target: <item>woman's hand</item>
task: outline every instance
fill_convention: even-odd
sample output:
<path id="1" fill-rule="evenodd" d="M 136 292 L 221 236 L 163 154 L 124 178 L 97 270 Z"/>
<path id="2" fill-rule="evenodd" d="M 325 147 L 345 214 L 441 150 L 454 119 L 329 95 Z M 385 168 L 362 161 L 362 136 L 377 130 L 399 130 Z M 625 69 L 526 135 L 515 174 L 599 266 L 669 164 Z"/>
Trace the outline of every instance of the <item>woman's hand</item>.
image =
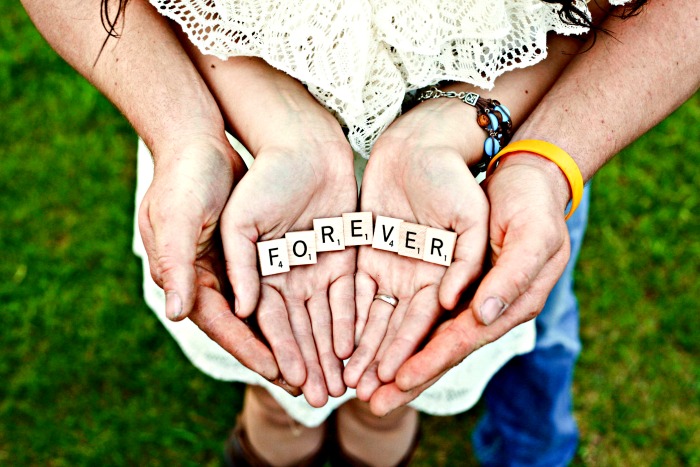
<path id="1" fill-rule="evenodd" d="M 406 221 L 456 232 L 458 236 L 453 263 L 446 267 L 367 247 L 360 247 L 356 280 L 357 336 L 360 343 L 343 373 L 346 384 L 357 389 L 359 399 L 368 400 L 379 386 L 393 381 L 398 369 L 415 351 L 437 322 L 445 309 L 452 310 L 469 283 L 480 275 L 487 242 L 488 206 L 483 192 L 469 171 L 466 161 L 475 162 L 481 157 L 483 133 L 474 123 L 474 109 L 455 99 L 439 99 L 422 103 L 398 119 L 377 141 L 364 175 L 361 193 L 361 210 Z M 377 292 L 397 297 L 399 302 L 395 309 L 385 302 L 373 299 Z"/>
<path id="2" fill-rule="evenodd" d="M 290 231 L 312 230 L 314 218 L 337 217 L 346 212 L 355 212 L 357 205 L 357 187 L 354 175 L 352 152 L 338 123 L 298 82 L 258 60 L 243 59 L 237 62 L 236 72 L 241 86 L 249 84 L 247 91 L 236 96 L 236 107 L 226 111 L 236 118 L 232 125 L 255 158 L 253 166 L 234 190 L 222 216 L 222 234 L 228 273 L 236 299 L 235 312 L 239 318 L 255 318 L 272 349 L 283 377 L 289 385 L 301 387 L 308 402 L 315 407 L 325 405 L 328 395 L 339 396 L 347 390 L 342 380 L 342 359 L 349 356 L 353 348 L 355 248 L 319 253 L 317 264 L 292 267 L 290 272 L 259 278 L 256 242 L 280 238 Z"/>
<path id="3" fill-rule="evenodd" d="M 569 194 L 567 183 L 558 167 L 544 158 L 522 153 L 503 158 L 502 164 L 487 181 L 485 186 L 491 207 L 490 230 L 491 261 L 493 266 L 483 279 L 469 305 L 454 318 L 442 324 L 430 339 L 425 348 L 409 359 L 398 371 L 395 383 L 379 388 L 372 397 L 371 404 L 374 414 L 384 414 L 414 399 L 448 370 L 479 348 L 497 339 L 516 326 L 535 317 L 543 307 L 549 293 L 563 272 L 569 257 L 569 240 L 563 213 Z"/>

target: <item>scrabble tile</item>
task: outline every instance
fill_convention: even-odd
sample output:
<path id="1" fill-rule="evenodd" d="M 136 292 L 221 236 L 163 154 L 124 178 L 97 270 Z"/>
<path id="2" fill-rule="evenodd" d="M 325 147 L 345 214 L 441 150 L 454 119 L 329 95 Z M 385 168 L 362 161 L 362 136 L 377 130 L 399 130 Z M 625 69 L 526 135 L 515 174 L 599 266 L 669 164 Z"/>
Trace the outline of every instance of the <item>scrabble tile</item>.
<path id="1" fill-rule="evenodd" d="M 286 239 L 282 238 L 281 239 L 259 242 L 257 244 L 258 253 L 262 276 L 267 276 L 284 272 L 288 272 L 290 268 Z"/>
<path id="2" fill-rule="evenodd" d="M 319 252 L 343 250 L 345 247 L 343 227 L 343 217 L 335 217 L 331 218 L 314 219 L 313 222 L 314 230 L 316 238 L 316 251 Z"/>
<path id="3" fill-rule="evenodd" d="M 372 247 L 378 249 L 394 252 L 399 252 L 399 231 L 402 220 L 378 215 L 376 219 L 373 238 Z"/>
<path id="4" fill-rule="evenodd" d="M 342 214 L 344 231 L 345 246 L 367 245 L 371 245 L 373 240 L 373 217 L 371 212 L 355 212 L 353 213 L 346 213 Z"/>
<path id="5" fill-rule="evenodd" d="M 428 227 L 422 225 L 406 222 L 402 222 L 399 229 L 399 244 L 398 255 L 419 259 L 423 259 L 425 252 L 425 237 Z"/>
<path id="6" fill-rule="evenodd" d="M 450 265 L 452 261 L 457 238 L 457 234 L 454 232 L 429 227 L 426 232 L 425 239 L 425 252 L 423 260 L 429 262 L 446 266 Z"/>
<path id="7" fill-rule="evenodd" d="M 311 264 L 316 264 L 317 260 L 316 247 L 316 240 L 315 233 L 312 229 L 308 231 L 292 232 L 287 232 L 285 236 L 289 257 L 289 262 L 290 266 L 306 265 Z"/>

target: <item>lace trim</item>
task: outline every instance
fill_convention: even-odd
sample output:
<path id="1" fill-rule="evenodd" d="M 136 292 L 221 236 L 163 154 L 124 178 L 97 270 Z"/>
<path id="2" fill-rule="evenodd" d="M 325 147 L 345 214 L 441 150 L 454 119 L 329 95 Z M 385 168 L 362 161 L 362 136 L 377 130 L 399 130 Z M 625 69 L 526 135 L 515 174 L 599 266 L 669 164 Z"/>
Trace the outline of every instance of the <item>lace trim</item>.
<path id="1" fill-rule="evenodd" d="M 533 65 L 546 57 L 546 34 L 550 31 L 568 35 L 586 33 L 585 28 L 563 24 L 558 15 L 559 6 L 535 0 L 356 0 L 277 2 L 266 0 L 150 0 L 160 13 L 180 24 L 190 39 L 202 52 L 224 58 L 241 55 L 261 57 L 271 65 L 304 82 L 310 91 L 349 131 L 348 138 L 354 149 L 366 158 L 377 138 L 400 113 L 402 101 L 406 92 L 445 80 L 464 81 L 488 90 L 492 88 L 494 80 L 506 71 Z M 577 6 L 587 12 L 584 0 L 577 0 Z"/>

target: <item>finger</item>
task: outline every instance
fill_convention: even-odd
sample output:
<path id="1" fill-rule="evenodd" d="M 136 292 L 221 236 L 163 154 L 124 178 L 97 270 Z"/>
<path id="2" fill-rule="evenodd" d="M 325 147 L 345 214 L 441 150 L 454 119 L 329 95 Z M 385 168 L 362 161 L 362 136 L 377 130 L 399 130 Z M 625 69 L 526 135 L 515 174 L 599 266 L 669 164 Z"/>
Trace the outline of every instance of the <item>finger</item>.
<path id="1" fill-rule="evenodd" d="M 333 338 L 331 330 L 331 312 L 328 300 L 324 294 L 317 294 L 309 299 L 306 304 L 311 322 L 312 330 L 318 356 L 328 392 L 331 396 L 338 397 L 345 393 L 346 387 L 342 379 L 342 363 L 337 356 L 333 348 Z"/>
<path id="2" fill-rule="evenodd" d="M 487 332 L 493 333 L 494 329 L 485 326 L 477 322 L 471 310 L 467 309 L 461 313 L 446 326 L 432 336 L 423 349 L 408 359 L 397 371 L 395 381 L 399 391 L 410 391 L 425 384 L 460 362 L 473 351 L 488 342 Z"/>
<path id="3" fill-rule="evenodd" d="M 368 402 L 374 393 L 382 384 L 378 377 L 377 372 L 379 361 L 373 361 L 368 367 L 362 375 L 357 385 L 356 391 L 357 399 Z"/>
<path id="4" fill-rule="evenodd" d="M 357 271 L 355 278 L 355 309 L 356 313 L 355 324 L 355 346 L 359 343 L 369 317 L 371 306 L 377 291 L 377 285 L 370 275 L 361 271 Z M 362 254 L 362 246 L 359 253 Z"/>
<path id="5" fill-rule="evenodd" d="M 354 277 L 351 275 L 345 275 L 335 280 L 329 287 L 329 298 L 332 321 L 333 343 L 336 356 L 341 359 L 349 358 L 354 348 L 355 305 L 355 290 Z"/>
<path id="6" fill-rule="evenodd" d="M 396 385 L 402 390 L 407 391 L 419 386 L 459 363 L 474 351 L 499 338 L 516 326 L 535 317 L 543 307 L 549 293 L 561 274 L 568 258 L 568 248 L 563 248 L 547 263 L 528 291 L 519 297 L 497 321 L 488 326 L 477 321 L 477 314 L 472 308 L 474 301 L 467 310 L 458 314 L 455 319 L 435 333 L 425 347 L 399 368 L 396 377 Z"/>
<path id="7" fill-rule="evenodd" d="M 234 315 L 224 297 L 216 291 L 206 287 L 199 287 L 194 308 L 189 317 L 199 328 L 221 347 L 233 356 L 243 365 L 272 382 L 278 380 L 280 373 L 273 354 L 267 346 L 257 339 L 249 327 Z"/>
<path id="8" fill-rule="evenodd" d="M 406 314 L 407 306 L 397 306 L 390 318 L 386 333 L 377 352 L 374 360 L 363 373 L 357 386 L 356 391 L 358 398 L 364 401 L 368 401 L 376 389 L 380 387 L 383 383 L 380 379 L 378 373 L 379 364 L 394 340 Z"/>
<path id="9" fill-rule="evenodd" d="M 379 417 L 387 415 L 392 411 L 411 402 L 436 382 L 444 373 L 422 385 L 408 391 L 403 391 L 394 383 L 385 384 L 377 389 L 372 395 L 370 401 L 370 409 L 373 414 Z"/>
<path id="10" fill-rule="evenodd" d="M 305 382 L 307 375 L 302 353 L 297 343 L 285 304 L 280 295 L 272 287 L 263 286 L 257 313 L 258 326 L 269 343 L 283 377 L 290 386 L 300 387 Z"/>
<path id="11" fill-rule="evenodd" d="M 351 357 L 344 371 L 344 379 L 347 386 L 353 388 L 357 387 L 358 382 L 362 375 L 375 358 L 378 350 L 385 336 L 391 315 L 395 311 L 393 306 L 381 300 L 374 300 L 371 305 L 368 322 L 361 339 L 359 345 Z M 397 307 L 401 306 L 400 301 Z"/>
<path id="12" fill-rule="evenodd" d="M 568 234 L 562 218 L 559 226 L 553 223 L 529 222 L 512 232 L 506 231 L 502 248 L 491 269 L 486 275 L 477 289 L 472 303 L 476 318 L 481 324 L 490 325 L 512 304 L 520 297 L 526 294 L 545 266 L 555 255 L 563 249 L 567 251 L 566 255 L 568 259 Z M 564 262 L 557 278 L 563 270 Z"/>
<path id="13" fill-rule="evenodd" d="M 172 320 L 180 320 L 189 315 L 195 303 L 195 281 L 196 275 L 194 266 L 201 225 L 191 219 L 187 212 L 181 208 L 182 204 L 176 209 L 171 209 L 172 201 L 155 206 L 148 199 L 143 202 L 139 211 L 139 225 L 144 241 L 148 243 L 146 250 L 148 254 L 151 271 L 154 281 L 164 290 L 166 299 L 166 316 Z"/>
<path id="14" fill-rule="evenodd" d="M 454 259 L 447 269 L 440 284 L 439 297 L 441 305 L 446 309 L 451 310 L 455 308 L 461 296 L 469 285 L 481 275 L 488 239 L 488 220 L 489 210 L 486 201 L 482 203 L 477 203 L 470 212 L 470 221 L 465 220 L 463 224 L 456 227 L 456 231 L 458 235 L 454 255 Z M 483 198 L 483 192 L 478 199 Z"/>
<path id="15" fill-rule="evenodd" d="M 441 312 L 440 306 L 438 302 L 438 290 L 436 286 L 422 288 L 412 299 L 405 316 L 389 347 L 383 352 L 378 370 L 378 376 L 380 380 L 387 383 L 393 381 L 399 368 L 416 350 L 435 324 Z"/>
<path id="16" fill-rule="evenodd" d="M 255 309 L 261 292 L 259 276 L 257 265 L 257 250 L 258 232 L 253 228 L 244 228 L 237 226 L 232 218 L 232 211 L 227 208 L 221 216 L 221 230 L 227 273 L 232 286 L 235 298 L 234 311 L 237 316 L 245 318 L 251 315 Z"/>
<path id="17" fill-rule="evenodd" d="M 328 393 L 322 369 L 319 363 L 319 359 L 314 338 L 312 326 L 307 309 L 303 301 L 297 300 L 287 300 L 286 304 L 293 334 L 301 353 L 306 370 L 306 379 L 301 386 L 304 396 L 309 404 L 315 407 L 322 407 L 328 401 Z M 328 337 L 326 346 L 331 348 L 330 339 Z"/>

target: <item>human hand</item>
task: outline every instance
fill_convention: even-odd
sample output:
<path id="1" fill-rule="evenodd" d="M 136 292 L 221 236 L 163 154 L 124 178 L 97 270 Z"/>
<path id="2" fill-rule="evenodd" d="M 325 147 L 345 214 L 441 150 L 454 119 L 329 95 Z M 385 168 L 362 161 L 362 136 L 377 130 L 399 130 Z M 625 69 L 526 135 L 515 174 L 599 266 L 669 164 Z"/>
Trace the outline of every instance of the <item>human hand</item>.
<path id="1" fill-rule="evenodd" d="M 218 224 L 220 215 L 234 183 L 240 179 L 245 170 L 244 164 L 226 141 L 222 130 L 220 138 L 209 136 L 183 136 L 183 142 L 173 142 L 157 151 L 154 178 L 140 206 L 138 220 L 142 238 L 147 252 L 152 276 L 156 283 L 164 289 L 166 298 L 166 314 L 170 319 L 179 320 L 188 317 L 212 339 L 246 366 L 271 381 L 278 381 L 279 372 L 272 353 L 252 332 L 247 325 L 233 315 L 229 305 Z"/>
<path id="2" fill-rule="evenodd" d="M 367 247 L 360 247 L 356 280 L 356 336 L 361 336 L 358 346 L 344 372 L 345 384 L 356 388 L 359 399 L 368 400 L 377 388 L 394 380 L 397 370 L 416 350 L 446 309 L 452 310 L 469 283 L 479 277 L 486 248 L 488 207 L 484 193 L 468 170 L 467 162 L 475 162 L 480 158 L 483 133 L 472 121 L 474 110 L 454 98 L 424 102 L 398 119 L 378 140 L 364 174 L 361 192 L 361 210 L 456 232 L 458 236 L 452 265 L 446 267 Z M 396 296 L 400 301 L 395 309 L 385 302 L 373 299 L 377 292 Z"/>
<path id="3" fill-rule="evenodd" d="M 405 363 L 397 373 L 395 383 L 381 387 L 372 397 L 371 404 L 374 414 L 384 414 L 414 399 L 448 370 L 479 348 L 499 338 L 517 325 L 534 318 L 542 309 L 549 293 L 563 272 L 569 257 L 569 239 L 563 213 L 569 194 L 568 184 L 557 166 L 543 158 L 523 153 L 515 153 L 504 158 L 500 166 L 486 182 L 485 186 L 491 207 L 490 238 L 492 268 L 485 276 L 468 306 L 454 318 L 441 324 L 424 348 Z"/>
<path id="4" fill-rule="evenodd" d="M 235 312 L 238 317 L 256 319 L 276 358 L 285 381 L 292 386 L 301 387 L 308 402 L 315 407 L 325 405 L 328 395 L 341 396 L 346 390 L 342 380 L 342 359 L 349 356 L 353 348 L 355 248 L 319 253 L 317 264 L 293 267 L 290 272 L 259 278 L 256 242 L 279 238 L 289 231 L 311 230 L 313 218 L 336 217 L 345 212 L 355 212 L 357 205 L 357 191 L 352 160 L 352 153 L 339 125 L 332 116 L 315 101 L 300 84 L 285 75 L 267 70 L 258 76 L 255 85 L 263 88 L 250 93 L 247 103 L 239 102 L 237 117 L 246 122 L 238 126 L 242 137 L 256 158 L 250 170 L 234 190 L 222 216 L 222 234 L 229 276 L 236 299 Z M 267 109 L 265 115 L 260 115 L 259 108 Z"/>

